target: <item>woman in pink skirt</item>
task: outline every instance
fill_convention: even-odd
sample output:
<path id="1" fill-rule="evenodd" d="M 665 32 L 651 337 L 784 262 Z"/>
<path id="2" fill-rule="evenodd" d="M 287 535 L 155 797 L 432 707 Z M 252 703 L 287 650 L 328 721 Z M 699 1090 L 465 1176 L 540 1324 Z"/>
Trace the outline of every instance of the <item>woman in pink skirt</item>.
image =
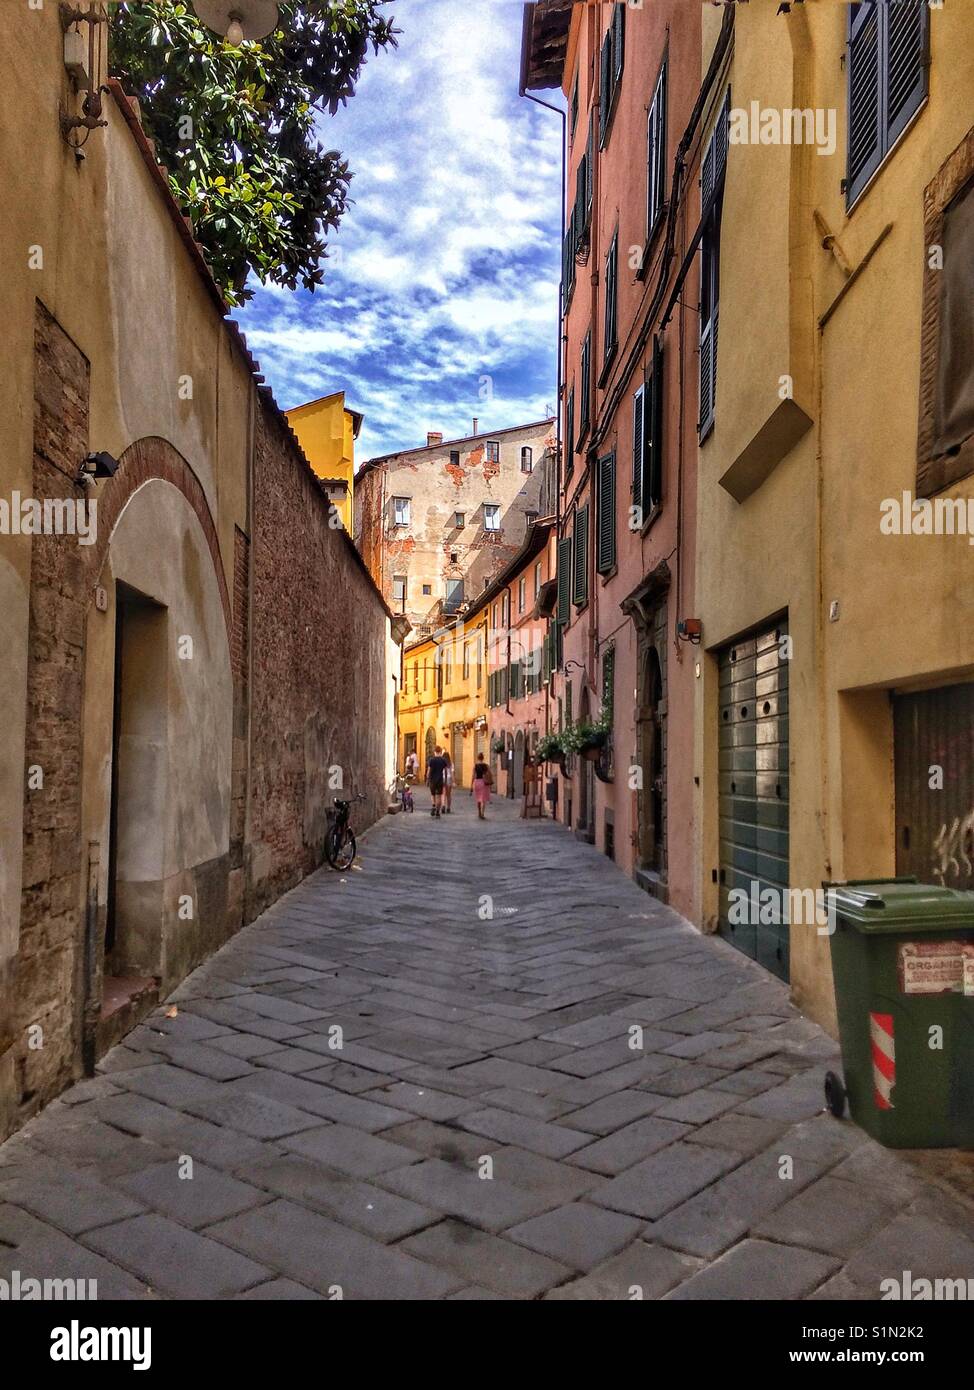
<path id="1" fill-rule="evenodd" d="M 482 754 L 478 754 L 473 770 L 473 777 L 471 790 L 477 805 L 478 818 L 485 819 L 485 806 L 489 802 L 492 777 L 488 764 L 484 762 Z"/>

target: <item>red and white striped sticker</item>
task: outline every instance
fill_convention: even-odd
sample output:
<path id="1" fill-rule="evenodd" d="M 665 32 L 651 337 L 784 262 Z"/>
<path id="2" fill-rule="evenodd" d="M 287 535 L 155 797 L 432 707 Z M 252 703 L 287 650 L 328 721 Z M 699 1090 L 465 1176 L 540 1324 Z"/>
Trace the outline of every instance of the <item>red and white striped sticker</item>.
<path id="1" fill-rule="evenodd" d="M 893 1108 L 891 1097 L 893 1087 L 895 1083 L 895 1057 L 893 1016 L 890 1014 L 870 1013 L 870 1030 L 875 1103 L 878 1109 L 888 1110 Z"/>

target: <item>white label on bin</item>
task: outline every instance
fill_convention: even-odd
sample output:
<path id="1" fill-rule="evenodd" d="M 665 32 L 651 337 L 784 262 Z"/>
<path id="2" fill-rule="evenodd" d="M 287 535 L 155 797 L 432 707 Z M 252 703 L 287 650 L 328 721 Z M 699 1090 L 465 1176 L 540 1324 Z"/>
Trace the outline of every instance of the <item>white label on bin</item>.
<path id="1" fill-rule="evenodd" d="M 971 979 L 970 992 L 974 993 L 974 953 L 968 960 L 964 942 L 904 942 L 898 949 L 899 976 L 901 992 L 908 994 L 938 994 L 948 992 L 960 993 L 965 991 L 965 982 L 969 972 Z"/>
<path id="2" fill-rule="evenodd" d="M 963 946 L 963 994 L 969 997 L 974 996 L 974 943 L 968 943 Z"/>

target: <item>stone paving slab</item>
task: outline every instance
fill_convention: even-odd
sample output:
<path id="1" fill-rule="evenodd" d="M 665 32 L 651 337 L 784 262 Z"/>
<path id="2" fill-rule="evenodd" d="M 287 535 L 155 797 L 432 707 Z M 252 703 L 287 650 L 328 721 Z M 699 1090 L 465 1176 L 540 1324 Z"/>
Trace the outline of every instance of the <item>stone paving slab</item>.
<path id="1" fill-rule="evenodd" d="M 876 1299 L 881 1279 L 974 1277 L 974 1174 L 960 1154 L 894 1154 L 823 1111 L 822 1077 L 838 1050 L 788 999 L 785 987 L 720 939 L 704 937 L 617 872 L 605 857 L 550 822 L 520 822 L 513 804 L 495 799 L 483 824 L 461 796 L 452 818 L 389 817 L 366 836 L 355 872 L 316 872 L 228 943 L 81 1081 L 0 1148 L 0 1277 L 97 1278 L 99 1297 L 300 1300 L 342 1297 L 380 1299 Z M 494 918 L 478 916 L 482 893 L 494 897 Z"/>

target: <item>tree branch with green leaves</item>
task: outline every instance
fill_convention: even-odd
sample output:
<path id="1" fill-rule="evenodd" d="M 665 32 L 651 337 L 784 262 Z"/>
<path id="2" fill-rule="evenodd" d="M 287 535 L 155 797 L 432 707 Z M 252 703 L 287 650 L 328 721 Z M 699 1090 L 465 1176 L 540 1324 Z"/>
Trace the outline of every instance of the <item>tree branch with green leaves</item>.
<path id="1" fill-rule="evenodd" d="M 113 8 L 111 23 L 111 70 L 129 94 L 139 98 L 144 125 L 168 171 L 172 192 L 192 221 L 213 273 L 231 305 L 250 298 L 249 275 L 290 288 L 314 289 L 323 282 L 327 235 L 336 229 L 348 206 L 351 171 L 339 152 L 325 149 L 317 139 L 316 118 L 334 112 L 352 96 L 370 46 L 375 54 L 397 44 L 394 20 L 380 14 L 383 0 L 281 0 L 279 26 L 263 40 L 233 46 L 207 28 L 184 0 L 127 0 Z"/>

